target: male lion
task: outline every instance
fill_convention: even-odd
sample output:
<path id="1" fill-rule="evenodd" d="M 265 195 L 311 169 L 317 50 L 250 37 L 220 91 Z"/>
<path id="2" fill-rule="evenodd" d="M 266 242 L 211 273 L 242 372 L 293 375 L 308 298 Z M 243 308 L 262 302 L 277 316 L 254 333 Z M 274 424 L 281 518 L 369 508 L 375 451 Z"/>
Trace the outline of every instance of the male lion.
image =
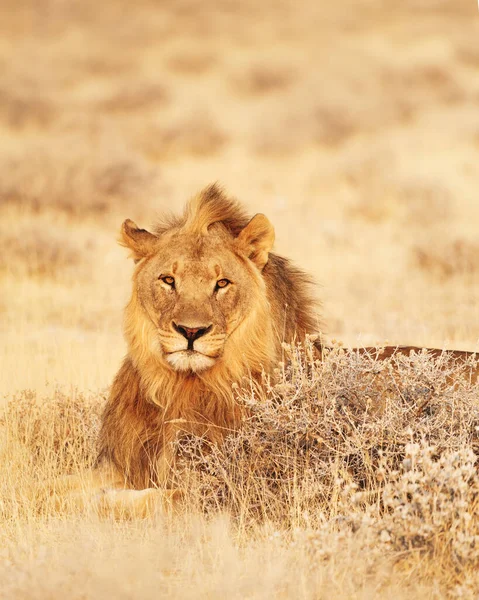
<path id="1" fill-rule="evenodd" d="M 109 509 L 142 512 L 159 490 L 165 490 L 174 460 L 172 443 L 177 435 L 194 434 L 215 442 L 236 427 L 241 414 L 233 396 L 232 386 L 246 376 L 259 380 L 263 372 L 269 372 L 281 357 L 282 341 L 303 341 L 306 335 L 318 331 L 311 281 L 308 276 L 285 259 L 271 252 L 275 236 L 272 225 L 264 215 L 258 214 L 250 219 L 237 202 L 226 197 L 215 184 L 201 191 L 188 205 L 182 217 L 165 220 L 152 234 L 126 219 L 121 230 L 121 244 L 127 247 L 136 263 L 131 300 L 125 310 L 125 331 L 128 353 L 113 383 L 100 430 L 98 465 L 87 485 L 104 491 L 96 498 Z"/>
<path id="2" fill-rule="evenodd" d="M 247 375 L 258 382 L 264 372 L 268 373 L 280 358 L 282 342 L 300 341 L 319 331 L 311 282 L 308 276 L 285 259 L 271 252 L 275 230 L 262 213 L 249 219 L 237 202 L 226 197 L 215 184 L 198 194 L 187 206 L 183 216 L 165 221 L 151 233 L 126 220 L 121 229 L 121 243 L 129 249 L 136 263 L 131 300 L 125 310 L 125 331 L 128 353 L 113 383 L 101 426 L 97 466 L 87 482 L 73 478 L 65 481 L 68 490 L 82 487 L 86 483 L 96 505 L 116 514 L 146 515 L 156 503 L 168 496 L 169 478 L 175 459 L 172 443 L 177 436 L 192 434 L 216 443 L 236 427 L 241 416 L 231 388 Z M 410 352 L 410 347 L 358 350 L 379 354 L 379 358 L 388 358 L 395 352 Z M 462 361 L 470 354 L 457 352 L 455 356 Z"/>

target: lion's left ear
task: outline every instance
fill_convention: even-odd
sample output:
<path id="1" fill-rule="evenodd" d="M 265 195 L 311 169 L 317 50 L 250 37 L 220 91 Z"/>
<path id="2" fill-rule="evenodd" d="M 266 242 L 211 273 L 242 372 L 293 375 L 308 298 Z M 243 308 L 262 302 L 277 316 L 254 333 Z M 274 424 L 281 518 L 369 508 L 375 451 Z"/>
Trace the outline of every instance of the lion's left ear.
<path id="1" fill-rule="evenodd" d="M 236 241 L 241 250 L 247 255 L 249 259 L 253 261 L 261 271 L 268 261 L 268 256 L 274 243 L 275 237 L 274 228 L 264 214 L 256 214 L 249 222 L 240 233 L 236 239 Z"/>
<path id="2" fill-rule="evenodd" d="M 140 229 L 134 222 L 127 218 L 122 225 L 120 233 L 120 244 L 130 249 L 134 261 L 137 262 L 143 258 L 154 253 L 158 241 L 158 237 L 144 229 Z"/>

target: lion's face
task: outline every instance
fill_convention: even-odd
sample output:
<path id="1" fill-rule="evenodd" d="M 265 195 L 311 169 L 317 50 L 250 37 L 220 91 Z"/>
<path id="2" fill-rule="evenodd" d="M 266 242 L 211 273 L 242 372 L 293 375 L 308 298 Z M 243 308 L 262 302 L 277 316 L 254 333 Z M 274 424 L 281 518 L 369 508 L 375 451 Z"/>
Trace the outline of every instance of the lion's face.
<path id="1" fill-rule="evenodd" d="M 163 355 L 174 370 L 199 372 L 212 366 L 223 354 L 226 341 L 238 325 L 252 309 L 255 297 L 261 284 L 260 279 L 249 265 L 236 253 L 232 244 L 223 236 L 212 233 L 201 238 L 186 234 L 175 237 L 168 234 L 161 242 L 156 253 L 139 270 L 136 280 L 137 291 L 142 307 L 157 328 L 159 346 Z"/>
<path id="2" fill-rule="evenodd" d="M 139 260 L 134 279 L 135 291 L 139 306 L 148 322 L 154 326 L 155 334 L 150 339 L 150 351 L 160 355 L 173 370 L 188 373 L 198 373 L 212 367 L 222 358 L 235 331 L 256 310 L 258 295 L 264 295 L 264 282 L 261 274 L 274 238 L 273 230 L 265 217 L 258 215 L 235 238 L 220 225 L 214 224 L 205 231 L 169 231 L 159 236 L 155 236 L 137 228 L 130 222 L 124 223 L 123 234 Z M 133 249 L 131 241 L 139 231 L 138 239 L 149 244 L 149 253 L 142 257 L 137 243 Z"/>

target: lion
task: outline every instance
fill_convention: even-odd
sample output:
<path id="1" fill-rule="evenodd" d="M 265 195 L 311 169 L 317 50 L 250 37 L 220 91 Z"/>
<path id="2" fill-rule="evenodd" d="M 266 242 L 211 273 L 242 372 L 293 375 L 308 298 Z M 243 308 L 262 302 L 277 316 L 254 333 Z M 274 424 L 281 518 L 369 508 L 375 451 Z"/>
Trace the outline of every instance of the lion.
<path id="1" fill-rule="evenodd" d="M 192 434 L 217 444 L 240 423 L 241 411 L 234 399 L 233 387 L 247 377 L 259 383 L 263 375 L 271 372 L 281 358 L 283 342 L 301 342 L 319 330 L 313 283 L 309 276 L 286 259 L 272 252 L 275 235 L 273 227 L 264 214 L 249 217 L 237 201 L 231 199 L 216 185 L 211 185 L 192 198 L 181 217 L 165 219 L 151 233 L 127 219 L 122 225 L 120 243 L 128 249 L 135 263 L 131 298 L 125 310 L 124 329 L 128 352 L 113 382 L 101 424 L 98 461 L 89 485 L 102 491 L 98 500 L 115 510 L 130 503 L 140 509 L 160 490 L 167 491 L 174 461 L 173 442 L 179 436 Z"/>
<path id="2" fill-rule="evenodd" d="M 122 225 L 120 243 L 128 249 L 135 263 L 131 298 L 125 310 L 124 330 L 128 352 L 114 380 L 102 419 L 97 463 L 87 482 L 70 479 L 66 486 L 69 490 L 88 487 L 99 508 L 118 514 L 145 515 L 156 505 L 176 497 L 177 491 L 169 485 L 175 461 L 174 442 L 180 436 L 193 435 L 217 444 L 238 427 L 243 413 L 235 400 L 233 388 L 246 377 L 259 384 L 264 374 L 271 374 L 281 357 L 283 342 L 302 342 L 319 332 L 318 307 L 311 278 L 288 260 L 272 252 L 275 236 L 273 226 L 263 213 L 249 217 L 241 206 L 214 184 L 203 190 L 188 203 L 182 216 L 165 219 L 151 233 L 127 219 Z M 411 347 L 383 348 L 378 357 L 387 359 L 395 352 L 410 352 Z M 468 353 L 457 353 L 458 360 L 466 360 Z M 372 352 L 376 349 L 357 349 L 362 352 Z M 318 341 L 318 356 L 323 351 Z"/>

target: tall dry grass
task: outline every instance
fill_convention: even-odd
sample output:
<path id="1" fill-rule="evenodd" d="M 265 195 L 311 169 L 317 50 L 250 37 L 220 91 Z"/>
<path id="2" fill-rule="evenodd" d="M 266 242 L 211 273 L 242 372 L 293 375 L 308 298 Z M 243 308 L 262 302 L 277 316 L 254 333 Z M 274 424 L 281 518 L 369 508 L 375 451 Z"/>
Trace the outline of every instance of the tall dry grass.
<path id="1" fill-rule="evenodd" d="M 10 400 L 2 417 L 2 460 L 10 466 L 2 482 L 2 513 L 7 585 L 12 598 L 64 592 L 73 597 L 95 597 L 104 579 L 105 593 L 153 597 L 159 588 L 178 597 L 232 595 L 262 597 L 272 594 L 309 598 L 320 595 L 390 597 L 478 594 L 479 524 L 478 514 L 479 476 L 476 463 L 479 440 L 478 384 L 470 380 L 478 359 L 459 364 L 447 353 L 434 360 L 425 353 L 396 356 L 383 362 L 374 355 L 360 355 L 336 348 L 319 360 L 309 344 L 305 347 L 285 347 L 285 362 L 279 365 L 275 384 L 266 379 L 261 389 L 247 380 L 236 390 L 238 401 L 246 407 L 245 419 L 239 431 L 228 436 L 223 447 L 209 446 L 203 439 L 179 439 L 175 442 L 180 458 L 174 475 L 188 494 L 181 506 L 148 522 L 117 522 L 59 507 L 52 485 L 42 485 L 69 473 L 85 475 L 93 463 L 104 396 L 57 393 L 45 399 L 30 391 Z M 28 556 L 25 567 L 22 547 L 18 547 L 19 535 L 27 535 Z M 22 568 L 28 569 L 28 577 L 22 580 Z M 48 562 L 48 577 L 42 574 Z"/>

